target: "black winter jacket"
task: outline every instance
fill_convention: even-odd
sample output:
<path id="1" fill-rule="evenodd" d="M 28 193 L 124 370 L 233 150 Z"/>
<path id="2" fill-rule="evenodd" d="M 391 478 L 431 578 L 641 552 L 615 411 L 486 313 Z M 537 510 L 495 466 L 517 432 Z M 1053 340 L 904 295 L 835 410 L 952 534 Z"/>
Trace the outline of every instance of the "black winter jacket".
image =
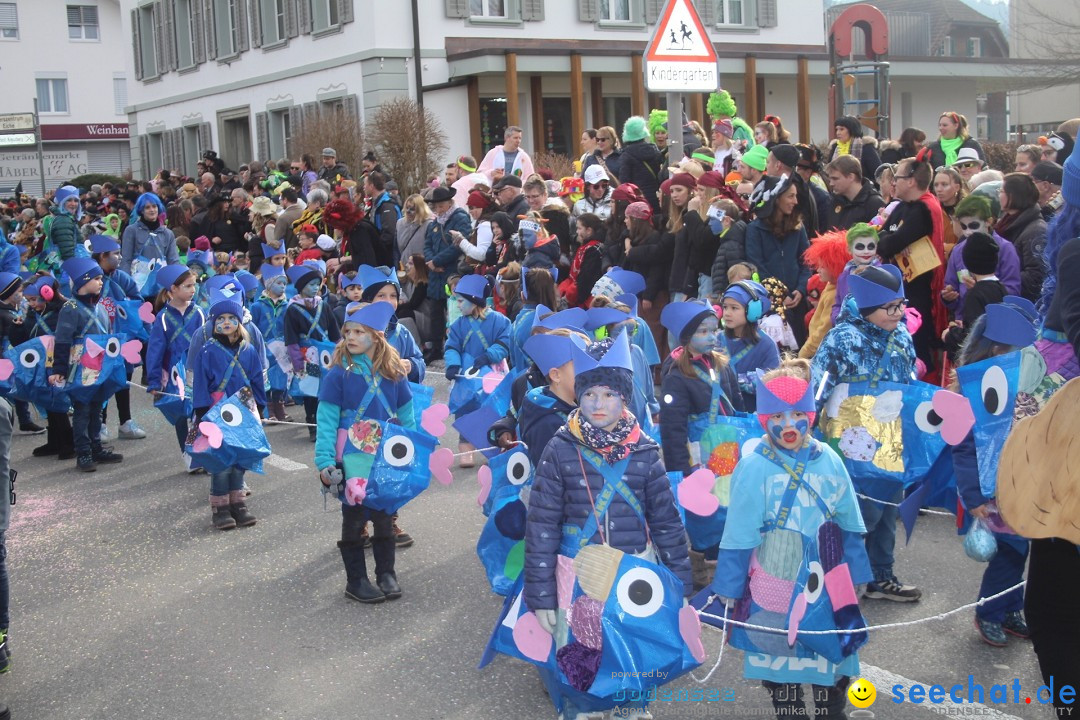
<path id="1" fill-rule="evenodd" d="M 673 357 L 669 356 L 661 366 L 661 389 L 660 432 L 665 464 L 668 470 L 687 473 L 691 470 L 688 443 L 688 424 L 690 415 L 707 412 L 712 398 L 712 388 L 696 376 L 688 377 L 677 366 Z M 739 389 L 737 376 L 729 364 L 716 372 L 724 395 L 736 411 L 743 411 L 742 394 Z"/>
<path id="2" fill-rule="evenodd" d="M 1039 299 L 1046 270 L 1043 254 L 1046 240 L 1047 226 L 1039 206 L 1035 205 L 1023 211 L 999 233 L 1015 246 L 1021 262 L 1021 295 L 1035 303 Z"/>
<path id="3" fill-rule="evenodd" d="M 632 183 L 638 186 L 647 201 L 655 213 L 660 210 L 658 194 L 660 183 L 660 173 L 663 166 L 663 158 L 655 145 L 645 140 L 641 140 L 625 144 L 622 149 L 622 158 L 618 176 L 620 183 Z"/>
<path id="4" fill-rule="evenodd" d="M 728 286 L 728 270 L 734 265 L 746 260 L 745 241 L 746 224 L 739 220 L 732 224 L 725 234 L 719 238 L 719 245 L 712 266 L 711 275 L 712 273 L 713 297 L 720 297 Z"/>
<path id="5" fill-rule="evenodd" d="M 861 189 L 854 199 L 849 200 L 845 195 L 832 195 L 828 217 L 824 220 L 823 225 L 828 229 L 848 229 L 857 223 L 868 222 L 873 219 L 885 204 L 884 200 L 869 180 L 863 177 Z"/>

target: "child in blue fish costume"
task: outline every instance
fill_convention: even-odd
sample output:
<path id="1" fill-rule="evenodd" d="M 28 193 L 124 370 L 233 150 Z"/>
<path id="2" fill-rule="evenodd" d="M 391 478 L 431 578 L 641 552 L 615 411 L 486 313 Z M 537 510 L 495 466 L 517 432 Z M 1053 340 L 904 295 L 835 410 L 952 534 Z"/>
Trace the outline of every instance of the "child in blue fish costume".
<path id="1" fill-rule="evenodd" d="M 383 334 L 394 311 L 388 303 L 377 302 L 362 306 L 351 304 L 342 331 L 343 338 L 335 350 L 332 367 L 321 382 L 317 417 L 318 423 L 315 451 L 315 462 L 324 488 L 339 485 L 343 447 L 354 427 L 367 421 L 391 421 L 409 429 L 416 429 L 411 393 L 404 363 Z M 391 514 L 365 506 L 362 500 L 357 504 L 342 503 L 342 532 L 338 546 L 346 572 L 346 598 L 369 604 L 400 598 L 402 594 L 395 571 L 395 539 Z M 369 579 L 365 560 L 364 531 L 369 521 L 373 526 L 371 544 L 375 565 L 375 586 Z"/>
<path id="2" fill-rule="evenodd" d="M 330 309 L 319 295 L 324 275 L 316 268 L 309 265 L 297 265 L 288 269 L 286 275 L 299 293 L 289 301 L 284 320 L 284 339 L 296 376 L 305 373 L 305 351 L 312 340 L 335 343 L 340 340 L 339 326 Z M 309 424 L 309 440 L 314 442 L 316 438 L 315 425 L 318 401 L 316 397 L 305 396 L 303 400 L 305 415 L 305 422 Z"/>
<path id="3" fill-rule="evenodd" d="M 585 338 L 568 329 L 558 329 L 532 336 L 525 343 L 525 350 L 545 379 L 546 384 L 530 389 L 524 396 L 519 414 L 518 435 L 528 449 L 528 456 L 532 466 L 536 467 L 548 443 L 565 424 L 569 415 L 577 406 L 576 400 L 574 367 L 571 350 L 574 343 L 584 348 L 587 343 Z"/>
<path id="4" fill-rule="evenodd" d="M 285 294 L 288 281 L 283 268 L 275 263 L 266 262 L 261 265 L 263 292 L 251 303 L 250 312 L 252 321 L 259 329 L 262 334 L 266 349 L 268 363 L 267 376 L 269 385 L 268 396 L 268 413 L 274 420 L 288 422 L 292 420 L 285 412 L 285 401 L 289 377 L 281 366 L 273 351 L 276 346 L 280 352 L 284 352 L 284 319 L 288 304 Z M 267 245 L 263 245 L 264 252 L 273 248 Z"/>
<path id="5" fill-rule="evenodd" d="M 766 432 L 754 450 L 739 459 L 732 481 L 731 503 L 718 556 L 716 575 L 709 592 L 719 599 L 723 612 L 735 620 L 787 630 L 778 634 L 735 628 L 729 642 L 744 651 L 744 677 L 760 680 L 769 691 L 777 717 L 805 715 L 802 683 L 814 684 L 815 715 L 843 718 L 848 680 L 860 672 L 856 649 L 866 641 L 865 623 L 859 611 L 856 587 L 872 579 L 861 537 L 864 528 L 852 482 L 840 457 L 830 448 L 809 434 L 816 413 L 807 360 L 789 361 L 757 381 L 758 418 Z M 799 635 L 798 630 L 848 630 L 840 635 Z"/>
<path id="6" fill-rule="evenodd" d="M 29 305 L 29 311 L 26 322 L 30 326 L 30 337 L 35 338 L 55 335 L 61 309 L 67 300 L 61 295 L 56 279 L 47 275 L 38 277 L 25 287 L 23 293 Z M 56 410 L 50 410 L 46 413 L 47 425 L 47 437 L 45 445 L 35 447 L 32 453 L 35 457 L 56 455 L 58 460 L 69 460 L 75 457 L 71 424 L 67 412 Z"/>

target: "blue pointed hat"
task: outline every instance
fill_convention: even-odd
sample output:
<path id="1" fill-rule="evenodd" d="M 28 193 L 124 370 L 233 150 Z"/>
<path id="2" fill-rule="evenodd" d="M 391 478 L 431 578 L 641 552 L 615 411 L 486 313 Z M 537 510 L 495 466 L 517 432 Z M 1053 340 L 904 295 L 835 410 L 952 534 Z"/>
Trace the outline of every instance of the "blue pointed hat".
<path id="1" fill-rule="evenodd" d="M 268 281 L 276 277 L 285 277 L 285 268 L 278 266 L 265 263 L 259 267 L 264 288 L 267 285 Z"/>
<path id="2" fill-rule="evenodd" d="M 237 280 L 234 274 L 230 273 L 219 274 L 207 279 L 204 283 L 207 291 L 220 290 L 231 287 L 236 291 L 240 290 L 242 287 Z"/>
<path id="3" fill-rule="evenodd" d="M 381 302 L 363 304 L 359 303 L 350 303 L 346 310 L 345 323 L 357 323 L 381 332 L 385 331 L 394 313 L 394 307 L 389 303 Z"/>
<path id="4" fill-rule="evenodd" d="M 987 305 L 985 312 L 986 319 L 983 336 L 996 343 L 1018 347 L 1025 347 L 1032 344 L 1036 339 L 1037 331 L 1032 321 L 1028 319 L 1022 311 L 1012 305 L 1003 302 Z"/>
<path id="5" fill-rule="evenodd" d="M 591 307 L 587 312 L 584 328 L 589 331 L 593 331 L 599 328 L 631 319 L 631 316 L 627 313 L 609 306 L 602 307 Z"/>
<path id="6" fill-rule="evenodd" d="M 209 293 L 210 305 L 210 315 L 212 319 L 216 319 L 219 315 L 228 314 L 234 315 L 239 319 L 243 317 L 242 292 L 238 287 L 235 291 L 229 288 L 218 290 L 211 290 Z"/>
<path id="7" fill-rule="evenodd" d="M 626 293 L 616 297 L 614 301 L 622 303 L 628 306 L 632 315 L 637 316 L 638 314 L 638 299 L 636 295 L 628 293 Z"/>
<path id="8" fill-rule="evenodd" d="M 242 270 L 237 270 L 235 274 L 236 281 L 241 285 L 246 294 L 256 290 L 259 286 L 259 281 L 257 277 L 248 271 Z"/>
<path id="9" fill-rule="evenodd" d="M 689 340 L 703 320 L 709 316 L 715 317 L 715 312 L 712 307 L 697 301 L 672 302 L 665 306 L 661 314 L 661 323 L 674 337 L 678 338 L 678 345 L 685 345 Z"/>
<path id="10" fill-rule="evenodd" d="M 91 258 L 79 257 L 75 257 L 65 261 L 62 265 L 62 272 L 67 275 L 70 280 L 72 289 L 76 292 L 87 282 L 96 277 L 103 275 L 103 271 L 97 261 Z"/>
<path id="11" fill-rule="evenodd" d="M 262 242 L 261 247 L 263 251 L 264 258 L 268 261 L 273 257 L 280 255 L 285 255 L 285 249 L 284 244 L 277 248 Z"/>
<path id="12" fill-rule="evenodd" d="M 645 290 L 646 285 L 644 277 L 639 273 L 622 269 L 616 266 L 609 269 L 607 273 L 598 280 L 594 290 L 593 295 L 601 294 L 613 298 L 623 294 L 637 294 Z"/>
<path id="13" fill-rule="evenodd" d="M 791 411 L 800 411 L 808 413 L 816 413 L 816 407 L 812 384 L 798 378 L 788 378 L 782 377 L 776 379 L 784 382 L 798 380 L 806 385 L 804 393 L 794 402 L 790 402 L 777 396 L 758 376 L 755 380 L 757 404 L 756 415 L 769 415 Z"/>
<path id="14" fill-rule="evenodd" d="M 484 305 L 490 289 L 486 276 L 475 274 L 470 274 L 461 277 L 456 286 L 454 292 L 477 305 Z"/>
<path id="15" fill-rule="evenodd" d="M 893 265 L 866 266 L 859 274 L 852 273 L 849 278 L 849 291 L 854 297 L 857 306 L 860 310 L 880 307 L 905 297 L 902 274 L 899 268 Z"/>
<path id="16" fill-rule="evenodd" d="M 338 286 L 340 291 L 352 286 L 357 286 L 363 288 L 362 280 L 359 273 L 353 273 L 351 278 L 348 273 L 342 273 L 339 278 Z"/>
<path id="17" fill-rule="evenodd" d="M 560 367 L 573 359 L 573 348 L 585 349 L 585 342 L 579 336 L 567 336 L 543 334 L 528 337 L 523 345 L 523 349 L 545 376 L 554 368 Z"/>
<path id="18" fill-rule="evenodd" d="M 189 272 L 188 268 L 184 265 L 172 264 L 159 269 L 156 276 L 156 281 L 159 286 L 167 289 L 175 285 L 180 276 Z"/>
<path id="19" fill-rule="evenodd" d="M 372 285 L 378 285 L 389 283 L 400 286 L 396 272 L 389 271 L 389 268 L 375 267 L 365 264 L 358 267 L 357 276 L 360 280 L 361 284 L 365 289 Z"/>
<path id="20" fill-rule="evenodd" d="M 1015 295 L 1006 295 L 1001 302 L 1006 305 L 1010 306 L 1024 315 L 1027 319 L 1033 323 L 1037 323 L 1039 315 L 1035 304 L 1026 298 Z"/>
<path id="21" fill-rule="evenodd" d="M 286 274 L 289 280 L 298 292 L 302 291 L 312 280 L 322 280 L 322 275 L 317 268 L 306 264 L 291 266 L 286 270 Z"/>
<path id="22" fill-rule="evenodd" d="M 112 238 L 106 235 L 97 234 L 89 236 L 89 240 L 91 252 L 95 254 L 112 252 L 120 250 L 120 245 Z"/>
<path id="23" fill-rule="evenodd" d="M 541 303 L 536 307 L 533 319 L 532 329 L 541 328 L 551 330 L 562 328 L 576 329 L 584 326 L 586 313 L 582 308 L 570 308 L 555 313 Z"/>
<path id="24" fill-rule="evenodd" d="M 610 387 L 618 392 L 627 403 L 632 399 L 633 391 L 632 360 L 627 333 L 621 333 L 609 345 L 605 342 L 591 345 L 588 352 L 575 345 L 571 348 L 571 355 L 575 365 L 575 394 L 579 399 L 588 388 L 598 385 Z M 593 355 L 603 351 L 603 355 L 598 358 Z"/>
<path id="25" fill-rule="evenodd" d="M 208 250 L 204 251 L 200 251 L 195 249 L 189 249 L 187 256 L 186 263 L 189 266 L 196 262 L 201 264 L 207 268 L 212 268 L 214 265 L 214 257 L 212 251 Z"/>

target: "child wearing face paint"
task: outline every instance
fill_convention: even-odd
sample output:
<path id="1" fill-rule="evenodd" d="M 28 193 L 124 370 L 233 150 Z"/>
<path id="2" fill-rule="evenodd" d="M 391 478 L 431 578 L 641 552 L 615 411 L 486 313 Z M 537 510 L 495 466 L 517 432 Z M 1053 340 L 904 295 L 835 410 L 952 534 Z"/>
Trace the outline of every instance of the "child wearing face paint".
<path id="1" fill-rule="evenodd" d="M 213 325 L 213 336 L 201 347 L 192 364 L 193 401 L 196 426 L 201 419 L 220 399 L 229 397 L 244 388 L 248 388 L 256 407 L 255 417 L 261 417 L 266 403 L 265 385 L 263 379 L 263 353 L 250 342 L 249 336 L 241 321 L 244 309 L 236 294 L 228 295 L 214 290 L 209 320 Z M 237 465 L 212 474 L 210 498 L 213 525 L 216 529 L 227 530 L 255 524 L 256 519 L 246 508 L 244 484 L 245 470 Z"/>
<path id="2" fill-rule="evenodd" d="M 743 396 L 739 389 L 737 378 L 725 355 L 717 351 L 718 318 L 712 307 L 696 301 L 668 303 L 661 313 L 661 320 L 673 343 L 678 343 L 661 367 L 660 437 L 666 470 L 688 475 L 703 465 L 700 441 L 717 416 L 730 416 L 743 409 Z M 709 583 L 719 537 L 717 530 L 697 529 L 703 524 L 688 516 L 688 527 L 691 549 L 690 553 L 695 587 L 703 587 Z"/>
<path id="3" fill-rule="evenodd" d="M 363 287 L 357 272 L 349 271 L 340 275 L 338 282 L 338 291 L 333 308 L 333 313 L 340 326 L 344 324 L 346 309 L 350 304 L 361 301 L 363 291 Z"/>
<path id="4" fill-rule="evenodd" d="M 551 271 L 543 268 L 531 268 L 523 267 L 521 270 L 523 283 L 522 306 L 512 321 L 510 351 L 508 360 L 513 368 L 528 367 L 529 359 L 523 349 L 523 344 L 530 337 L 534 322 L 537 307 L 554 308 L 558 306 L 558 296 L 555 281 Z"/>
<path id="5" fill-rule="evenodd" d="M 318 431 L 315 446 L 315 463 L 324 486 L 329 487 L 334 481 L 332 472 L 341 460 L 337 436 L 361 420 L 391 421 L 410 429 L 416 429 L 410 389 L 404 364 L 383 333 L 394 312 L 389 303 L 377 302 L 369 304 L 350 303 L 342 331 L 343 336 L 334 353 L 332 367 L 322 381 L 317 414 Z M 402 597 L 395 570 L 395 539 L 392 515 L 365 506 L 342 504 L 342 531 L 338 546 L 346 571 L 345 597 L 363 603 L 377 603 Z M 368 577 L 365 559 L 366 524 L 372 522 L 374 530 L 371 540 L 376 584 L 372 585 Z"/>
<path id="6" fill-rule="evenodd" d="M 836 286 L 835 299 L 831 309 L 831 324 L 836 325 L 842 307 L 848 295 L 848 281 L 851 273 L 869 265 L 880 265 L 881 261 L 877 254 L 878 232 L 876 228 L 866 223 L 857 223 L 847 230 L 846 239 L 851 258 L 840 274 L 835 280 Z"/>
<path id="7" fill-rule="evenodd" d="M 965 296 L 975 282 L 963 259 L 963 250 L 967 240 L 975 233 L 992 234 L 992 220 L 990 200 L 983 195 L 970 195 L 959 202 L 956 207 L 955 218 L 959 240 L 949 257 L 945 274 L 945 286 L 941 294 L 947 308 L 955 313 L 962 312 Z M 1021 287 L 1021 267 L 1019 255 L 1013 244 L 995 233 L 993 237 L 999 248 L 997 264 L 993 273 L 1002 283 L 1009 294 L 1019 295 Z"/>
<path id="8" fill-rule="evenodd" d="M 262 248 L 264 255 L 264 263 L 278 267 L 284 268 L 288 266 L 288 256 L 284 246 L 275 248 L 274 246 L 263 243 Z"/>
<path id="9" fill-rule="evenodd" d="M 990 597 L 1022 582 L 1029 548 L 1029 541 L 1013 533 L 1002 519 L 992 492 L 989 496 L 984 494 L 980 477 L 974 432 L 970 432 L 961 443 L 951 448 L 953 465 L 959 498 L 967 512 L 959 532 L 967 533 L 975 519 L 987 522 L 997 542 L 997 550 L 986 566 L 979 591 L 979 598 Z M 1036 329 L 1023 310 L 1009 304 L 1018 300 L 1011 298 L 1004 303 L 988 305 L 985 313 L 971 327 L 957 361 L 957 367 L 1016 351 L 1035 342 Z M 975 608 L 975 625 L 982 639 L 991 646 L 1002 647 L 1007 644 L 1007 633 L 1026 640 L 1031 636 L 1023 614 L 1024 599 L 1022 590 L 1017 590 Z M 960 387 L 954 373 L 950 389 L 960 393 Z M 1028 302 L 1028 312 L 1035 308 Z"/>
<path id="10" fill-rule="evenodd" d="M 146 356 L 147 392 L 157 397 L 161 391 L 169 374 L 179 360 L 186 360 L 192 337 L 206 323 L 206 315 L 193 302 L 197 285 L 192 272 L 179 265 L 170 265 L 158 270 L 158 282 L 162 287 L 156 302 L 156 314 L 146 346 Z M 174 426 L 180 448 L 183 453 L 188 431 L 188 418 L 180 418 Z"/>
<path id="11" fill-rule="evenodd" d="M 186 265 L 195 277 L 197 284 L 197 291 L 193 302 L 206 312 L 209 308 L 208 293 L 204 282 L 214 275 L 213 266 L 213 254 L 209 251 L 189 250 Z"/>
<path id="12" fill-rule="evenodd" d="M 723 294 L 721 300 L 723 331 L 719 336 L 730 365 L 736 374 L 742 396 L 742 405 L 748 412 L 753 412 L 755 405 L 755 380 L 757 376 L 780 365 L 780 357 L 776 343 L 772 338 L 758 331 L 757 321 L 767 313 L 772 306 L 765 287 L 751 279 L 730 284 Z"/>
<path id="13" fill-rule="evenodd" d="M 53 386 L 60 387 L 67 383 L 70 368 L 70 353 L 72 346 L 89 334 L 108 334 L 110 327 L 109 315 L 99 301 L 103 284 L 102 269 L 97 262 L 89 258 L 73 258 L 63 263 L 63 271 L 70 278 L 73 296 L 61 309 L 54 338 L 54 362 L 49 381 Z M 119 463 L 124 457 L 103 447 L 100 438 L 103 405 L 108 398 L 106 391 L 86 402 L 73 402 L 72 428 L 78 468 L 84 472 L 95 472 L 97 463 Z"/>
<path id="14" fill-rule="evenodd" d="M 395 311 L 391 318 L 385 331 L 385 338 L 397 352 L 406 368 L 409 381 L 419 384 L 423 383 L 426 373 L 426 364 L 416 339 L 410 330 L 399 322 L 396 312 L 400 300 L 401 289 L 396 272 L 386 267 L 375 267 L 368 265 L 360 265 L 357 274 L 357 279 L 362 286 L 361 301 L 366 303 L 377 302 L 385 302 L 391 305 Z"/>
<path id="15" fill-rule="evenodd" d="M 456 382 L 465 371 L 478 372 L 486 366 L 498 365 L 507 359 L 511 342 L 511 324 L 505 316 L 488 310 L 486 302 L 491 292 L 491 285 L 486 277 L 476 274 L 463 276 L 458 282 L 454 291 L 456 304 L 462 315 L 450 326 L 445 346 L 446 379 Z M 475 404 L 459 409 L 459 416 L 475 410 L 479 405 L 480 397 Z M 461 457 L 461 467 L 472 467 L 472 454 Z M 468 452 L 474 448 L 468 442 L 461 442 L 459 452 Z"/>
<path id="16" fill-rule="evenodd" d="M 30 339 L 31 319 L 25 316 L 26 302 L 23 297 L 23 282 L 17 272 L 4 271 L 0 273 L 0 354 Z M 29 434 L 41 434 L 45 429 L 33 423 L 29 410 L 28 401 L 9 398 L 15 409 L 21 432 Z"/>
<path id="17" fill-rule="evenodd" d="M 29 311 L 24 323 L 29 329 L 29 337 L 55 336 L 60 312 L 66 300 L 60 293 L 57 281 L 50 275 L 40 275 L 23 288 L 23 294 L 28 303 Z M 71 424 L 67 412 L 46 412 L 47 426 L 46 444 L 34 448 L 32 455 L 36 457 L 56 455 L 58 460 L 69 460 L 75 457 Z"/>
<path id="18" fill-rule="evenodd" d="M 250 312 L 252 321 L 262 334 L 267 350 L 268 369 L 267 378 L 269 385 L 267 407 L 270 417 L 279 422 L 291 422 L 291 418 L 287 414 L 285 408 L 286 393 L 288 389 L 288 377 L 273 354 L 270 344 L 277 343 L 284 345 L 284 321 L 288 303 L 285 296 L 288 280 L 281 265 L 270 262 L 265 262 L 259 267 L 262 275 L 263 291 L 251 305 Z M 283 253 L 271 257 L 284 257 Z M 271 247 L 264 244 L 264 250 Z"/>
<path id="19" fill-rule="evenodd" d="M 305 367 L 305 349 L 309 346 L 308 339 L 337 343 L 340 339 L 339 324 L 319 294 L 323 278 L 320 270 L 309 265 L 296 265 L 288 269 L 287 275 L 299 294 L 290 300 L 284 319 L 284 340 L 296 374 L 303 374 Z M 305 423 L 315 424 L 318 401 L 316 397 L 304 397 Z M 309 427 L 309 441 L 316 442 L 316 427 Z"/>
<path id="20" fill-rule="evenodd" d="M 717 561 L 716 575 L 710 588 L 732 619 L 755 622 L 754 617 L 769 615 L 781 627 L 815 630 L 851 630 L 839 664 L 817 653 L 802 634 L 795 636 L 795 648 L 782 636 L 773 643 L 765 642 L 768 637 L 734 630 L 730 643 L 744 651 L 744 678 L 759 680 L 769 691 L 778 718 L 806 715 L 802 683 L 813 684 L 814 714 L 827 717 L 843 717 L 846 689 L 851 677 L 860 674 L 857 647 L 866 641 L 865 622 L 858 610 L 856 587 L 872 578 L 861 536 L 865 530 L 852 482 L 841 459 L 831 447 L 814 439 L 810 432 L 816 413 L 808 361 L 795 359 L 757 379 L 757 414 L 766 435 L 737 462 L 731 485 L 731 503 Z M 820 608 L 816 603 L 831 603 L 831 608 Z M 793 556 L 789 549 L 800 548 Z"/>
<path id="21" fill-rule="evenodd" d="M 604 544 L 665 566 L 683 582 L 686 596 L 692 589 L 685 532 L 676 508 L 669 482 L 656 442 L 643 433 L 627 406 L 633 394 L 632 366 L 627 335 L 621 332 L 603 356 L 592 355 L 601 351 L 593 345 L 587 353 L 575 345 L 570 349 L 575 372 L 574 384 L 578 407 L 570 411 L 565 425 L 557 431 L 542 453 L 530 494 L 525 537 L 524 599 L 543 628 L 559 642 L 566 643 L 566 613 L 559 609 L 556 573 L 558 555 L 574 558 L 585 545 Z M 594 717 L 587 714 L 612 708 L 620 701 L 595 698 L 589 707 L 577 707 L 560 693 L 549 672 L 540 671 L 554 702 L 563 699 L 562 718 Z M 620 717 L 637 718 L 652 717 L 641 707 L 620 705 Z"/>
<path id="22" fill-rule="evenodd" d="M 593 333 L 596 342 L 609 342 L 621 333 L 626 332 L 631 342 L 630 347 L 634 370 L 634 391 L 630 409 L 636 417 L 643 432 L 656 440 L 658 433 L 654 420 L 661 409 L 656 398 L 652 370 L 649 366 L 642 349 L 632 343 L 642 322 L 636 315 L 637 299 L 634 295 L 621 295 L 618 300 L 610 300 L 604 296 L 596 297 L 587 313 L 584 329 Z"/>
<path id="23" fill-rule="evenodd" d="M 518 434 L 527 447 L 530 461 L 536 468 L 547 445 L 566 421 L 570 413 L 577 405 L 574 386 L 575 382 L 574 367 L 571 350 L 575 344 L 582 348 L 587 347 L 588 341 L 576 331 L 565 328 L 559 328 L 551 331 L 533 335 L 525 342 L 525 349 L 543 379 L 541 384 L 528 390 L 521 400 L 517 426 Z"/>
<path id="24" fill-rule="evenodd" d="M 911 382 L 915 369 L 914 344 L 905 323 L 905 289 L 900 270 L 895 265 L 866 266 L 849 278 L 850 298 L 836 326 L 825 336 L 812 361 L 814 386 L 819 398 L 819 408 L 827 402 L 837 384 L 859 380 L 882 381 L 905 384 Z M 900 503 L 904 491 L 898 484 L 893 493 L 883 496 L 880 484 L 867 484 L 856 474 L 851 478 L 860 493 L 877 499 L 859 498 L 860 509 L 867 528 L 866 548 L 875 580 L 868 585 L 867 597 L 902 602 L 915 602 L 922 596 L 917 587 L 900 583 L 894 572 L 894 555 L 897 507 L 885 503 Z"/>

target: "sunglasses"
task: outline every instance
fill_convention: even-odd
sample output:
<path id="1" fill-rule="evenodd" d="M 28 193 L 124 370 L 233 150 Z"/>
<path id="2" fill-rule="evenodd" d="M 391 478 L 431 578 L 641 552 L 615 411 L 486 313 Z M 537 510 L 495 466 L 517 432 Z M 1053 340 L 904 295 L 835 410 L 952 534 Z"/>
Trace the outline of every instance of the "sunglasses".
<path id="1" fill-rule="evenodd" d="M 597 142 L 608 142 L 612 139 L 610 138 L 597 136 L 599 137 L 596 138 Z"/>
<path id="2" fill-rule="evenodd" d="M 962 230 L 976 230 L 983 225 L 983 221 L 978 220 L 971 223 L 964 223 L 960 221 L 957 221 L 959 225 Z"/>
<path id="3" fill-rule="evenodd" d="M 860 251 L 872 251 L 876 250 L 876 243 L 868 243 L 856 242 L 853 246 L 853 250 Z"/>
<path id="4" fill-rule="evenodd" d="M 738 197 L 742 198 L 744 200 L 749 200 L 751 196 L 751 193 L 737 193 Z"/>
<path id="5" fill-rule="evenodd" d="M 292 166 L 291 169 L 293 171 L 300 171 L 302 168 L 299 166 Z"/>

